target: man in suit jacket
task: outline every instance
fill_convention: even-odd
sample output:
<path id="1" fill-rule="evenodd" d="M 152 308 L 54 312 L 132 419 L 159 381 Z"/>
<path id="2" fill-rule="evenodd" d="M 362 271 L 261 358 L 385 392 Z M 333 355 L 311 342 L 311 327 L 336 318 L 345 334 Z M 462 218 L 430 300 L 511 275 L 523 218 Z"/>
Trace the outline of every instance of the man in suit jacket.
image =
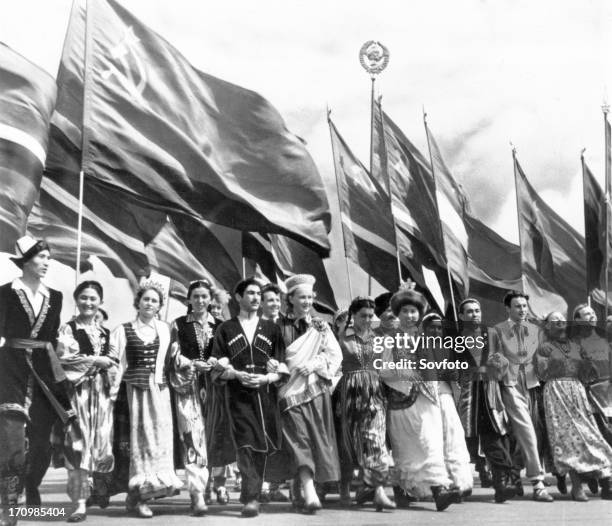
<path id="1" fill-rule="evenodd" d="M 540 502 L 550 502 L 554 499 L 548 494 L 543 483 L 544 473 L 540 459 L 536 429 L 542 427 L 537 409 L 537 401 L 539 382 L 534 370 L 532 360 L 540 342 L 540 330 L 538 326 L 528 321 L 527 316 L 529 311 L 528 296 L 518 291 L 509 291 L 503 299 L 509 318 L 495 326 L 491 334 L 491 358 L 499 360 L 501 355 L 508 363 L 501 378 L 502 384 L 502 397 L 511 425 L 513 433 L 521 449 L 528 478 L 534 483 L 533 499 Z"/>

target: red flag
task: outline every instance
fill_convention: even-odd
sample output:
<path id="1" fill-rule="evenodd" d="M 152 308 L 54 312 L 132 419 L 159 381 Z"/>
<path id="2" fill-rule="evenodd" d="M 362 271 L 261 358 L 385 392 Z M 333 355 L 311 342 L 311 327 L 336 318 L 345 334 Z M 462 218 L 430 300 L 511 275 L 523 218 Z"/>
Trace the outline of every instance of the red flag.
<path id="1" fill-rule="evenodd" d="M 603 191 L 582 156 L 584 206 L 586 271 L 587 295 L 598 289 L 603 290 L 605 286 L 604 269 L 605 247 L 606 210 L 605 197 Z"/>
<path id="2" fill-rule="evenodd" d="M 305 273 L 313 275 L 316 279 L 315 289 L 317 293 L 315 307 L 318 311 L 333 314 L 338 308 L 333 291 L 323 262 L 319 256 L 307 247 L 298 243 L 294 240 L 285 236 L 271 234 L 265 235 L 243 232 L 243 256 L 257 263 L 269 280 L 275 283 L 278 277 L 283 280 L 294 274 Z"/>
<path id="3" fill-rule="evenodd" d="M 27 217 L 33 205 L 39 190 L 47 148 L 47 138 L 50 118 L 56 95 L 55 82 L 48 74 L 25 59 L 8 47 L 0 43 L 0 179 L 2 183 L 2 191 L 0 195 L 0 251 L 13 252 L 15 241 L 25 233 Z"/>
<path id="4" fill-rule="evenodd" d="M 544 202 L 529 183 L 514 153 L 514 165 L 521 247 L 521 260 L 525 291 L 531 295 L 531 305 L 536 315 L 544 316 L 553 310 L 565 311 L 585 301 L 586 274 L 583 262 L 585 246 L 583 238 Z"/>
<path id="5" fill-rule="evenodd" d="M 345 255 L 356 263 L 384 287 L 393 291 L 399 288 L 399 280 L 395 242 L 395 227 L 391 211 L 390 201 L 387 191 L 368 172 L 351 151 L 339 133 L 332 121 L 328 119 L 330 129 L 343 233 Z"/>
<path id="6" fill-rule="evenodd" d="M 287 130 L 283 119 L 270 103 L 257 94 L 196 70 L 167 42 L 145 26 L 114 0 L 88 2 L 87 24 L 84 7 L 78 5 L 72 12 L 58 78 L 57 121 L 67 120 L 72 126 L 75 138 L 80 135 L 81 121 L 84 125 L 83 168 L 88 179 L 94 179 L 104 186 L 119 189 L 145 205 L 174 213 L 178 212 L 239 229 L 281 233 L 292 236 L 323 254 L 329 253 L 330 213 L 322 179 L 302 142 Z"/>
<path id="7" fill-rule="evenodd" d="M 466 296 L 469 288 L 468 267 L 468 236 L 465 226 L 465 220 L 466 208 L 468 200 L 459 184 L 455 180 L 445 164 L 438 146 L 426 122 L 425 126 L 432 163 L 432 170 L 436 187 L 436 202 L 442 229 L 446 259 L 446 263 L 454 279 L 462 289 L 462 297 Z"/>

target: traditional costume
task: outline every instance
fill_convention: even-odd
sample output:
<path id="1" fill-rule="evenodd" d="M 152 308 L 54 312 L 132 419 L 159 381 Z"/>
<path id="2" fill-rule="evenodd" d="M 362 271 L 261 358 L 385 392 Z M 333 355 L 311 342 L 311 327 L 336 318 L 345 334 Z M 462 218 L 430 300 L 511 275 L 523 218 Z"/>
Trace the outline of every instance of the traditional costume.
<path id="1" fill-rule="evenodd" d="M 129 407 L 130 438 L 129 491 L 129 506 L 137 501 L 144 502 L 150 499 L 173 495 L 182 485 L 174 470 L 172 410 L 171 411 L 170 392 L 166 377 L 167 370 L 172 366 L 172 357 L 169 351 L 170 343 L 170 331 L 167 323 L 154 319 L 147 324 L 138 318 L 134 321 L 118 326 L 111 335 L 111 353 L 120 356 Z"/>
<path id="2" fill-rule="evenodd" d="M 509 485 L 512 468 L 512 458 L 510 452 L 510 445 L 508 419 L 502 400 L 499 382 L 507 367 L 507 361 L 498 356 L 498 361 L 489 363 L 490 369 L 486 368 L 489 361 L 489 332 L 485 326 L 472 324 L 465 322 L 459 334 L 464 337 L 481 338 L 482 346 L 475 345 L 457 354 L 459 359 L 467 365 L 467 369 L 461 370 L 459 375 L 460 391 L 458 406 L 459 415 L 465 434 L 467 447 L 473 462 L 479 467 L 480 450 L 491 467 L 496 501 L 501 502 L 514 496 L 514 489 Z M 484 461 L 480 466 L 484 470 Z"/>
<path id="3" fill-rule="evenodd" d="M 75 414 L 71 407 L 64 373 L 54 351 L 62 305 L 62 294 L 41 284 L 34 295 L 20 278 L 0 287 L 0 391 L 0 494 L 4 511 L 15 505 L 25 482 L 28 505 L 40 505 L 39 486 L 49 465 L 51 456 L 50 439 L 51 430 L 58 417 L 65 425 L 74 419 Z M 40 249 L 40 243 L 26 236 L 17 241 L 18 260 L 30 259 L 45 248 Z M 26 458 L 26 437 L 28 446 Z"/>
<path id="4" fill-rule="evenodd" d="M 286 441 L 286 445 L 293 458 L 293 467 L 296 474 L 300 468 L 308 468 L 312 474 L 313 480 L 319 483 L 338 481 L 340 477 L 339 463 L 331 400 L 332 380 L 339 379 L 337 375 L 342 361 L 342 353 L 338 343 L 330 327 L 320 320 L 312 321 L 289 314 L 281 323 L 283 337 L 286 347 L 286 363 L 291 375 L 289 379 L 279 390 L 280 404 L 283 421 L 283 435 Z M 314 277 L 306 275 L 296 275 L 286 281 L 288 294 L 302 286 L 307 286 L 312 290 Z M 304 365 L 311 365 L 314 371 L 307 376 L 300 375 L 296 369 Z"/>
<path id="5" fill-rule="evenodd" d="M 608 443 L 612 446 L 612 391 L 610 385 L 612 362 L 612 348 L 606 338 L 600 335 L 595 328 L 585 327 L 587 333 L 579 334 L 575 339 L 593 365 L 592 373 L 589 378 L 584 379 L 587 385 L 587 393 L 594 417 L 601 432 Z"/>
<path id="6" fill-rule="evenodd" d="M 194 360 L 206 361 L 211 355 L 214 332 L 221 323 L 208 313 L 202 324 L 192 313 L 178 318 L 172 323 L 171 330 L 174 365 L 169 376 L 173 391 L 173 397 L 177 429 L 180 445 L 180 461 L 177 467 L 185 468 L 188 489 L 193 500 L 199 495 L 204 494 L 208 478 L 206 432 L 203 397 L 206 393 L 205 375 L 191 372 L 187 374 L 180 372 L 190 368 Z"/>
<path id="7" fill-rule="evenodd" d="M 55 467 L 64 466 L 69 470 L 68 494 L 73 502 L 90 497 L 90 487 L 94 488 L 94 501 L 104 506 L 108 504 L 111 476 L 114 466 L 113 443 L 113 412 L 118 376 L 119 355 L 110 353 L 109 340 L 110 332 L 96 323 L 84 324 L 75 319 L 60 328 L 58 339 L 57 353 L 67 377 L 73 386 L 72 401 L 77 413 L 78 421 L 82 436 L 77 441 L 71 433 L 66 433 L 57 447 Z M 106 356 L 116 362 L 117 366 L 104 370 L 93 365 L 93 357 Z M 80 456 L 80 463 L 73 463 L 78 456 Z"/>
<path id="8" fill-rule="evenodd" d="M 490 359 L 498 360 L 497 354 L 507 361 L 507 368 L 502 380 L 502 398 L 511 426 L 513 435 L 520 447 L 520 452 L 517 448 L 514 460 L 514 480 L 520 482 L 520 468 L 525 465 L 528 477 L 534 484 L 534 499 L 544 501 L 552 500 L 543 486 L 544 472 L 540 458 L 540 454 L 544 456 L 547 445 L 545 425 L 541 408 L 541 387 L 531 362 L 540 342 L 540 328 L 529 322 L 517 323 L 509 319 L 496 325 L 490 335 Z"/>
<path id="9" fill-rule="evenodd" d="M 265 472 L 267 457 L 281 448 L 281 432 L 276 389 L 275 385 L 263 385 L 258 388 L 245 387 L 233 375 L 233 371 L 246 371 L 253 374 L 267 374 L 267 366 L 271 358 L 281 363 L 280 373 L 284 372 L 284 346 L 279 327 L 272 322 L 256 318 L 246 321 L 248 329 L 244 328 L 240 319 L 236 317 L 221 324 L 215 334 L 212 356 L 218 359 L 221 366 L 225 366 L 227 370 L 220 374 L 217 370 L 213 376 L 223 381 L 222 375 L 227 373 L 225 398 L 230 427 L 230 437 L 235 447 L 238 466 L 242 476 L 242 483 L 240 500 L 244 505 L 259 499 Z"/>
<path id="10" fill-rule="evenodd" d="M 602 436 L 593 417 L 585 389 L 580 380 L 588 378 L 593 363 L 575 342 L 565 339 L 547 341 L 540 346 L 534 358 L 534 362 L 538 376 L 546 382 L 543 396 L 545 407 L 546 422 L 556 472 L 563 476 L 569 472 L 574 481 L 578 481 L 576 475 L 586 475 L 600 480 L 602 488 L 602 496 L 612 497 L 610 490 L 610 471 L 612 460 L 612 449 Z M 572 494 L 577 498 L 576 490 L 572 487 Z M 579 500 L 587 500 L 584 495 Z"/>
<path id="11" fill-rule="evenodd" d="M 374 359 L 379 357 L 374 351 L 374 332 L 369 330 L 362 338 L 356 334 L 353 328 L 347 328 L 339 339 L 342 352 L 342 376 L 335 392 L 335 414 L 340 430 L 339 443 L 341 474 L 341 480 L 345 483 L 350 483 L 355 468 L 359 468 L 365 485 L 372 487 L 384 485 L 387 480 L 392 461 L 386 445 L 386 419 L 383 386 L 380 380 L 378 370 L 373 367 Z"/>

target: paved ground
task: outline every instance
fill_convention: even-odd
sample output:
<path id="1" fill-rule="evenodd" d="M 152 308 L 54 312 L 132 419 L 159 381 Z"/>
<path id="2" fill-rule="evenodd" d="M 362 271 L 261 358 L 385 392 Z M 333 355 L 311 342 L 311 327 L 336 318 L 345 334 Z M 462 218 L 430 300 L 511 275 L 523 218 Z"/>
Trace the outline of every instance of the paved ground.
<path id="1" fill-rule="evenodd" d="M 126 526 L 135 525 L 192 525 L 199 524 L 229 526 L 247 523 L 251 526 L 296 525 L 375 525 L 379 526 L 404 524 L 419 525 L 515 525 L 548 524 L 556 526 L 568 525 L 587 526 L 612 525 L 612 501 L 604 501 L 593 495 L 588 503 L 576 503 L 568 496 L 559 495 L 554 486 L 549 489 L 557 500 L 550 504 L 530 501 L 530 488 L 526 487 L 527 496 L 502 504 L 492 503 L 492 489 L 482 489 L 476 484 L 473 497 L 462 505 L 454 505 L 444 512 L 436 512 L 433 502 L 421 502 L 409 510 L 378 513 L 371 507 L 353 507 L 349 511 L 338 507 L 336 495 L 329 496 L 329 505 L 315 516 L 300 515 L 292 512 L 288 504 L 269 504 L 262 507 L 262 515 L 253 519 L 241 519 L 237 493 L 231 493 L 231 502 L 226 506 L 211 505 L 208 516 L 197 518 L 189 516 L 188 499 L 186 492 L 176 497 L 162 500 L 152 506 L 155 516 L 151 521 L 127 516 L 124 507 L 124 495 L 115 496 L 107 509 L 91 508 L 85 524 Z M 53 469 L 48 472 L 42 487 L 43 503 L 59 510 L 64 509 L 67 518 L 71 511 L 71 506 L 65 494 L 66 471 Z M 65 516 L 43 520 L 24 519 L 21 524 L 43 524 L 51 522 L 64 522 Z"/>

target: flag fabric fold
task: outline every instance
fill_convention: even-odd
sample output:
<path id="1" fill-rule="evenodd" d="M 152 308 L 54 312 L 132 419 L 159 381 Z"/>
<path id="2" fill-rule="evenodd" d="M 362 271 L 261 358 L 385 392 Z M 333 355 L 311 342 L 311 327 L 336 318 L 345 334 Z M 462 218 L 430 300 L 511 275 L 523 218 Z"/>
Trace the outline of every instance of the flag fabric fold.
<path id="1" fill-rule="evenodd" d="M 27 219 L 38 194 L 46 156 L 49 124 L 56 97 L 55 81 L 47 73 L 24 58 L 7 46 L 0 43 L 0 178 L 3 187 L 0 196 L 0 251 L 13 252 L 15 241 L 25 233 Z"/>
<path id="2" fill-rule="evenodd" d="M 434 180 L 437 207 L 442 230 L 442 235 L 444 244 L 446 264 L 451 273 L 454 280 L 462 290 L 461 297 L 466 297 L 469 289 L 468 254 L 468 236 L 465 225 L 466 208 L 468 200 L 462 188 L 456 181 L 445 164 L 441 152 L 429 127 L 425 121 L 425 127 L 431 159 L 431 167 Z"/>
<path id="3" fill-rule="evenodd" d="M 585 290 L 586 274 L 583 262 L 585 247 L 583 238 L 566 222 L 544 202 L 528 181 L 514 153 L 513 155 L 521 251 L 521 262 L 525 292 L 532 296 L 531 306 L 535 314 L 542 317 L 554 310 L 565 312 L 572 309 L 578 304 L 586 301 Z"/>
<path id="4" fill-rule="evenodd" d="M 82 2 L 75 2 L 58 77 L 57 122 L 67 121 L 68 136 L 74 140 L 83 133 L 83 169 L 88 180 L 94 180 L 103 187 L 120 190 L 145 206 L 207 220 L 235 228 L 280 233 L 294 237 L 322 254 L 329 253 L 330 214 L 323 183 L 314 163 L 299 138 L 288 131 L 282 118 L 274 107 L 260 95 L 196 70 L 166 41 L 148 28 L 114 0 L 88 2 L 87 13 Z"/>
<path id="5" fill-rule="evenodd" d="M 328 119 L 330 130 L 339 201 L 344 244 L 345 256 L 357 264 L 384 287 L 393 291 L 398 289 L 399 281 L 395 235 L 395 228 L 388 194 L 378 181 L 374 179 L 352 152 L 338 131 L 332 120 Z"/>

